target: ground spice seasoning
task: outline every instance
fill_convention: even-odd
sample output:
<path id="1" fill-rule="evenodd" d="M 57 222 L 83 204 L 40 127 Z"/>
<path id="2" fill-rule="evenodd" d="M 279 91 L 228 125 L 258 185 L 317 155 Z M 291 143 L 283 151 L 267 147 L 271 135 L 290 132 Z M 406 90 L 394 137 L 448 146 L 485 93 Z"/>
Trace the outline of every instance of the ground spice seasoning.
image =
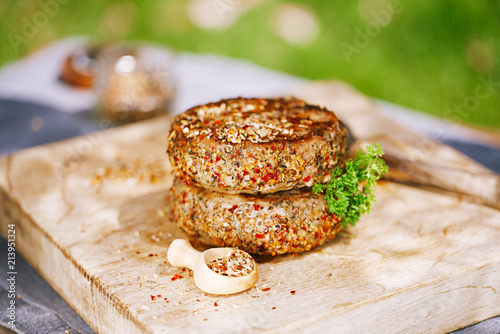
<path id="1" fill-rule="evenodd" d="M 217 273 L 225 276 L 238 277 L 247 275 L 254 270 L 254 263 L 252 258 L 247 254 L 238 249 L 234 249 L 229 255 L 216 259 L 212 261 L 207 264 L 209 268 L 213 271 Z"/>
<path id="2" fill-rule="evenodd" d="M 140 159 L 137 159 L 133 161 L 126 161 L 116 158 L 115 164 L 105 167 L 101 167 L 97 169 L 90 179 L 90 185 L 98 187 L 102 186 L 105 181 L 123 181 L 127 182 L 131 185 L 150 183 L 151 184 L 155 184 L 164 181 L 168 175 L 166 172 L 164 161 L 160 160 L 156 161 L 148 161 Z"/>

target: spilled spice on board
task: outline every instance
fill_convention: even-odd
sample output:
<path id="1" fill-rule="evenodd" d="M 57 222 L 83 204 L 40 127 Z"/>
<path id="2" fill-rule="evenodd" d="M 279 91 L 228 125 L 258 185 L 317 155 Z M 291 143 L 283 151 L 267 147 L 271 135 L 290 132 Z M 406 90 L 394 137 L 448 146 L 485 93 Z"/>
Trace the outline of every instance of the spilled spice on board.
<path id="1" fill-rule="evenodd" d="M 164 181 L 168 176 L 164 161 L 160 160 L 149 161 L 142 159 L 136 159 L 132 161 L 127 161 L 117 158 L 112 164 L 104 167 L 100 167 L 96 169 L 93 175 L 91 175 L 90 182 L 90 186 L 100 187 L 107 181 L 116 181 L 125 182 L 130 185 L 147 184 L 156 184 Z"/>
<path id="2" fill-rule="evenodd" d="M 244 252 L 235 248 L 230 254 L 220 258 L 213 260 L 207 264 L 210 269 L 218 274 L 226 276 L 237 277 L 244 276 L 250 274 L 254 269 L 254 262 L 251 256 Z"/>

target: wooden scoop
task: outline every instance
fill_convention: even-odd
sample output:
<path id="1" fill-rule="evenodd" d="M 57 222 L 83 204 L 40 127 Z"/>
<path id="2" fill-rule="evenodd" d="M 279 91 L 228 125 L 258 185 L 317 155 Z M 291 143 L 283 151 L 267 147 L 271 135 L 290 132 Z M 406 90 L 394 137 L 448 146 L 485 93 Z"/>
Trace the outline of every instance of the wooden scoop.
<path id="1" fill-rule="evenodd" d="M 169 263 L 175 267 L 186 267 L 193 270 L 195 283 L 202 291 L 213 294 L 234 294 L 251 288 L 256 282 L 258 278 L 257 266 L 252 258 L 254 270 L 247 275 L 235 277 L 222 275 L 215 272 L 206 265 L 214 260 L 227 256 L 234 251 L 234 248 L 212 248 L 207 250 L 202 253 L 194 249 L 188 241 L 184 239 L 175 239 L 169 247 L 167 256 Z"/>

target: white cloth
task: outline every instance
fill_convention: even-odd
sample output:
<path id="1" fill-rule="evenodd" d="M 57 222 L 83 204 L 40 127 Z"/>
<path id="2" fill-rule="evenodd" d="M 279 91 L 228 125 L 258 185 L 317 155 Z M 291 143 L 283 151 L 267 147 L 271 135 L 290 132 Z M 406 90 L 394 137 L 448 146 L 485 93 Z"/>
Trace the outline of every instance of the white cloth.
<path id="1" fill-rule="evenodd" d="M 194 105 L 224 98 L 239 96 L 269 96 L 283 94 L 291 90 L 294 86 L 305 82 L 305 80 L 279 72 L 266 69 L 248 61 L 213 55 L 201 55 L 182 52 L 173 57 L 172 72 L 176 86 L 176 96 L 173 102 L 173 113 L 178 113 Z M 77 37 L 54 42 L 20 60 L 6 65 L 0 72 L 0 98 L 6 98 L 26 101 L 48 105 L 64 112 L 74 113 L 93 108 L 96 102 L 96 95 L 94 90 L 74 88 L 62 82 L 58 78 L 64 59 L 76 48 L 84 44 L 87 39 L 83 37 Z"/>

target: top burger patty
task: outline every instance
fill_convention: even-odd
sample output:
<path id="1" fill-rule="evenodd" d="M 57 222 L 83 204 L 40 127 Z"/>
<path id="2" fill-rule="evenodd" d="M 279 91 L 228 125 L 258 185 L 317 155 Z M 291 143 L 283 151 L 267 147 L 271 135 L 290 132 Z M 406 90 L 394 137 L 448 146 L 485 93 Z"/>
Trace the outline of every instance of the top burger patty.
<path id="1" fill-rule="evenodd" d="M 168 152 L 170 160 L 178 176 L 188 182 L 193 182 L 205 188 L 225 193 L 270 193 L 299 187 L 310 186 L 315 182 L 327 182 L 332 170 L 343 161 L 346 148 L 346 129 L 333 113 L 324 108 L 314 106 L 295 98 L 286 99 L 282 98 L 276 99 L 237 98 L 196 106 L 179 115 L 174 119 L 168 139 Z"/>

